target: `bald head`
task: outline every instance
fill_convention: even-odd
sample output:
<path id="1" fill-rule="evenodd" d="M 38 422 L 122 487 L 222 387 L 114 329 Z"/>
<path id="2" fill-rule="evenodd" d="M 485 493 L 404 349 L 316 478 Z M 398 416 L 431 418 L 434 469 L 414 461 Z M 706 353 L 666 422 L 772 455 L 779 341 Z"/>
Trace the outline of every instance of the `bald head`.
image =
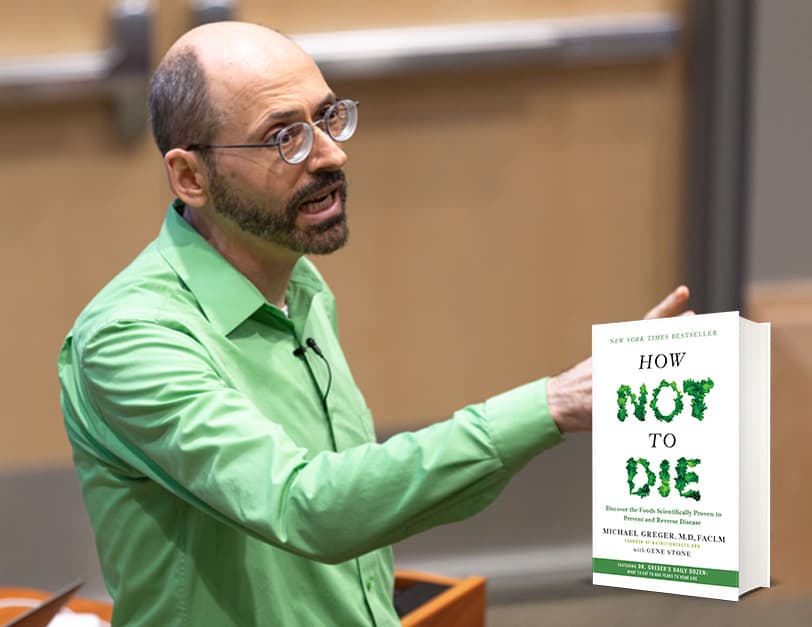
<path id="1" fill-rule="evenodd" d="M 281 64 L 293 58 L 308 58 L 305 52 L 287 36 L 275 30 L 255 24 L 240 22 L 220 22 L 202 25 L 187 32 L 172 45 L 165 55 L 166 60 L 178 53 L 187 50 L 193 51 L 206 71 L 214 76 L 226 76 L 236 68 L 257 69 L 265 69 L 269 63 L 272 65 Z"/>
<path id="2" fill-rule="evenodd" d="M 242 93 L 258 81 L 267 81 L 270 75 L 284 82 L 286 74 L 307 70 L 319 72 L 314 63 L 298 45 L 281 33 L 255 24 L 236 22 L 220 22 L 203 25 L 187 32 L 170 47 L 156 70 L 150 85 L 149 105 L 152 128 L 156 143 L 162 154 L 173 148 L 193 144 L 211 143 L 222 123 L 239 101 Z"/>

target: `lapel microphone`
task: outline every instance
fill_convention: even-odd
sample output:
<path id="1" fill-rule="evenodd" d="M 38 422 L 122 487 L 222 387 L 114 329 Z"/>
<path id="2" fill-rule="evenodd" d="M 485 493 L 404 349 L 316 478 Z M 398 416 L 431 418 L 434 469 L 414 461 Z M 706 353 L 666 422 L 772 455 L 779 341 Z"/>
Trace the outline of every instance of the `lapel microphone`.
<path id="1" fill-rule="evenodd" d="M 293 350 L 293 355 L 297 357 L 303 357 L 308 347 L 314 351 L 320 358 L 325 359 L 324 355 L 321 349 L 316 342 L 313 337 L 308 337 L 305 342 L 306 346 L 299 346 Z"/>
<path id="2" fill-rule="evenodd" d="M 326 400 L 330 390 L 332 381 L 332 371 L 329 362 L 324 355 L 321 349 L 313 337 L 306 338 L 304 346 L 299 346 L 292 351 L 294 356 L 298 358 L 304 357 L 307 348 L 309 348 L 325 363 L 328 374 L 328 380 L 326 390 L 322 398 L 322 401 L 326 409 Z"/>
<path id="3" fill-rule="evenodd" d="M 320 348 L 312 337 L 306 338 L 306 345 L 312 349 L 317 355 L 323 359 L 325 358 Z"/>

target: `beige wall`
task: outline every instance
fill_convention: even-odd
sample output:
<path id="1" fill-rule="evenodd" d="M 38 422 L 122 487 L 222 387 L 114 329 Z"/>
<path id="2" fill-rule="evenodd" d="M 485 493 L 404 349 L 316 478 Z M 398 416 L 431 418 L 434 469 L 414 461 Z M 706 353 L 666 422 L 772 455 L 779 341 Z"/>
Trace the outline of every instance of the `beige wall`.
<path id="1" fill-rule="evenodd" d="M 812 81 L 808 70 L 812 37 L 812 4 L 805 0 L 783 0 L 778 8 L 773 1 L 759 0 L 754 3 L 755 13 L 752 89 L 750 188 L 749 203 L 750 215 L 749 260 L 748 275 L 755 280 L 812 279 L 812 212 L 810 206 L 812 171 L 812 126 L 809 122 L 809 112 L 812 107 Z"/>
<path id="2" fill-rule="evenodd" d="M 617 67 L 529 68 L 495 72 L 471 72 L 336 84 L 336 91 L 363 101 L 361 128 L 349 146 L 351 243 L 345 251 L 319 262 L 338 296 L 345 348 L 382 432 L 420 425 L 503 388 L 562 368 L 589 351 L 589 326 L 592 322 L 635 317 L 680 279 L 682 107 L 684 87 L 682 52 L 662 62 Z M 131 145 L 120 144 L 103 103 L 74 103 L 0 108 L 0 185 L 5 225 L 0 234 L 0 265 L 5 293 L 0 318 L 6 357 L 0 365 L 0 387 L 4 399 L 0 467 L 8 468 L 65 463 L 69 458 L 58 405 L 55 360 L 61 340 L 84 303 L 156 234 L 168 200 L 161 164 L 147 134 Z M 334 3 L 318 2 L 302 7 L 254 0 L 241 2 L 238 17 L 272 24 L 288 32 L 394 25 L 681 8 L 677 1 L 590 1 L 420 2 L 353 4 L 351 12 L 333 15 Z M 16 4 L 10 20 L 0 20 L 0 53 L 3 57 L 94 49 L 107 45 L 106 0 L 49 1 Z M 187 27 L 185 2 L 156 2 L 155 58 Z"/>
<path id="3" fill-rule="evenodd" d="M 812 4 L 805 0 L 785 0 L 780 3 L 756 0 L 753 41 L 750 173 L 747 313 L 754 319 L 772 322 L 772 560 L 775 580 L 809 593 L 812 583 L 808 565 L 812 556 L 812 543 L 805 540 L 812 523 L 812 505 L 807 480 L 812 470 L 807 444 L 812 436 L 812 247 L 812 213 L 809 209 L 809 188 L 812 172 L 812 127 L 807 120 L 812 100 L 812 88 L 807 69 L 812 48 Z"/>

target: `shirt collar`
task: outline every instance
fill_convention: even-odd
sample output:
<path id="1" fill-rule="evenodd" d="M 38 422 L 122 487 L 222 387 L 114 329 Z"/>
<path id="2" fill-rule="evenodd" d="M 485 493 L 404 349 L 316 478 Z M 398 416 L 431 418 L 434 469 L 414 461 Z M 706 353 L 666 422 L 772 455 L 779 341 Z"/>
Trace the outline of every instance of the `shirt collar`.
<path id="1" fill-rule="evenodd" d="M 266 303 L 264 297 L 254 285 L 210 245 L 180 214 L 183 204 L 176 199 L 170 206 L 158 239 L 158 250 L 162 256 L 184 282 L 197 300 L 206 316 L 224 335 L 228 334 Z"/>
<path id="2" fill-rule="evenodd" d="M 226 336 L 260 309 L 273 313 L 275 317 L 286 320 L 281 310 L 268 304 L 261 292 L 241 273 L 206 241 L 181 215 L 184 204 L 176 198 L 170 205 L 157 242 L 159 252 L 192 292 L 207 318 Z M 291 322 L 297 327 L 303 325 L 308 315 L 312 299 L 325 288 L 320 274 L 306 258 L 301 257 L 294 267 L 286 293 L 286 301 L 291 311 Z"/>

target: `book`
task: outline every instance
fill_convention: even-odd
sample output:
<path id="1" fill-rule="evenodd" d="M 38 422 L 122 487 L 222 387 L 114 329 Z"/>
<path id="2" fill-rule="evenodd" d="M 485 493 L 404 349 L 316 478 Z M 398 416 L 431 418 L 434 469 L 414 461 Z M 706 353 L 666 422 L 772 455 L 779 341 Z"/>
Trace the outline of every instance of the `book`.
<path id="1" fill-rule="evenodd" d="M 593 381 L 593 584 L 737 601 L 748 590 L 770 586 L 770 391 L 770 323 L 755 323 L 740 317 L 738 312 L 719 313 L 596 325 L 592 329 Z"/>

